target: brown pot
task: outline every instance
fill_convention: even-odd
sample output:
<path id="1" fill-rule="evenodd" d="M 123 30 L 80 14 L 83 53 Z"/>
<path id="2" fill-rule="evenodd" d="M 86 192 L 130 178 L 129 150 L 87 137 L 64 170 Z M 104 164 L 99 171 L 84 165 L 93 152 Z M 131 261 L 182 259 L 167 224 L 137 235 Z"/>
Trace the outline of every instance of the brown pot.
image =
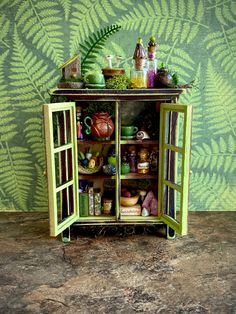
<path id="1" fill-rule="evenodd" d="M 167 69 L 160 69 L 157 71 L 156 80 L 156 87 L 167 87 L 172 84 L 172 76 L 168 71 Z"/>
<path id="2" fill-rule="evenodd" d="M 94 138 L 101 139 L 109 139 L 112 134 L 114 130 L 114 124 L 109 113 L 107 112 L 98 112 L 93 114 L 92 119 L 89 115 L 85 118 L 84 122 L 87 128 L 86 133 L 89 134 L 91 133 Z M 90 125 L 88 124 L 88 120 L 90 120 Z"/>
<path id="3" fill-rule="evenodd" d="M 121 68 L 104 68 L 103 67 L 102 72 L 106 80 L 113 77 L 113 76 L 120 75 L 124 75 L 125 73 L 125 69 Z"/>

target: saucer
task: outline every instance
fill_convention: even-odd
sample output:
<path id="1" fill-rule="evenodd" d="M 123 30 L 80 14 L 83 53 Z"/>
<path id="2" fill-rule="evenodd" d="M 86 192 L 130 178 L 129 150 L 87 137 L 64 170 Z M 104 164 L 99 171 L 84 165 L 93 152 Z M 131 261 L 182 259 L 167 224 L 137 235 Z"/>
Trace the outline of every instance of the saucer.
<path id="1" fill-rule="evenodd" d="M 132 136 L 121 136 L 121 139 L 134 139 L 135 136 L 134 135 Z"/>
<path id="2" fill-rule="evenodd" d="M 104 89 L 105 88 L 105 84 L 86 84 L 85 86 L 86 88 L 95 89 Z"/>

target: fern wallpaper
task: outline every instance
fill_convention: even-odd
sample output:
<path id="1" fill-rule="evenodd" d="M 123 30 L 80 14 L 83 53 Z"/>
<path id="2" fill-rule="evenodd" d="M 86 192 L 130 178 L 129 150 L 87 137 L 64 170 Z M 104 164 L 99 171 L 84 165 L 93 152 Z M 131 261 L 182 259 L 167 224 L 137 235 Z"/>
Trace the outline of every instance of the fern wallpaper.
<path id="1" fill-rule="evenodd" d="M 196 88 L 190 89 L 179 101 L 183 103 L 191 103 L 194 109 L 193 122 L 190 200 L 190 211 L 207 210 L 236 211 L 236 25 L 236 0 L 230 0 L 74 0 L 0 0 L 0 211 L 47 211 L 47 190 L 46 179 L 44 175 L 45 165 L 44 136 L 43 132 L 42 105 L 49 102 L 48 89 L 55 87 L 60 77 L 58 66 L 75 53 L 82 50 L 88 36 L 109 25 L 118 24 L 122 28 L 110 37 L 96 56 L 94 69 L 105 65 L 104 56 L 108 54 L 120 55 L 124 58 L 123 65 L 128 72 L 131 65 L 132 56 L 137 37 L 141 36 L 146 46 L 150 35 L 155 35 L 158 45 L 157 56 L 159 64 L 163 62 L 179 74 L 181 84 L 195 80 Z"/>

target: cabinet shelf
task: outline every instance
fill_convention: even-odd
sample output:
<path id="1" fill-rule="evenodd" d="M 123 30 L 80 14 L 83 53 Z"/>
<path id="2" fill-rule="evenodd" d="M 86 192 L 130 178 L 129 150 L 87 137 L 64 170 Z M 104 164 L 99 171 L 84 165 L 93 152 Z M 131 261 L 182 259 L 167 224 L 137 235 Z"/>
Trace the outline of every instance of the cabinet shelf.
<path id="1" fill-rule="evenodd" d="M 124 144 L 125 146 L 125 144 L 140 145 L 146 145 L 144 144 L 151 145 L 159 145 L 159 141 L 157 140 L 136 140 L 132 139 L 134 140 L 122 140 L 121 139 L 120 144 Z"/>
<path id="2" fill-rule="evenodd" d="M 129 174 L 121 175 L 120 178 L 123 179 L 157 179 L 158 173 L 150 173 L 146 174 L 132 173 L 127 173 Z"/>
<path id="3" fill-rule="evenodd" d="M 102 141 L 98 140 L 77 140 L 78 144 L 83 145 L 90 145 L 99 144 L 108 145 L 115 144 L 115 140 L 100 140 Z"/>
<path id="4" fill-rule="evenodd" d="M 98 173 L 96 174 L 79 174 L 79 179 L 84 180 L 88 180 L 99 179 L 103 180 L 108 179 L 115 179 L 115 176 L 111 176 L 103 174 Z"/>
<path id="5" fill-rule="evenodd" d="M 158 174 L 159 173 L 138 174 L 140 173 L 130 173 L 123 175 L 121 173 L 120 179 L 157 179 Z M 89 174 L 87 175 L 83 174 L 79 174 L 79 179 L 85 180 L 100 179 L 115 179 L 115 176 L 111 176 L 102 174 Z"/>

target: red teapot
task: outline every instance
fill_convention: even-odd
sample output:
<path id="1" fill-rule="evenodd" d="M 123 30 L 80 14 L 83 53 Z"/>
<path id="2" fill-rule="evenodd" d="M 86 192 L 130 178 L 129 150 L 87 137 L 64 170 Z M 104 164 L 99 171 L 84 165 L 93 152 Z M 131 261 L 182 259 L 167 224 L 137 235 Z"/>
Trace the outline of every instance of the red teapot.
<path id="1" fill-rule="evenodd" d="M 84 122 L 84 123 L 87 128 L 85 132 L 87 135 L 92 134 L 93 137 L 100 140 L 109 140 L 114 130 L 114 124 L 109 113 L 107 112 L 97 112 L 92 115 L 92 119 L 90 116 L 85 117 Z M 88 121 L 90 121 L 89 125 Z"/>

